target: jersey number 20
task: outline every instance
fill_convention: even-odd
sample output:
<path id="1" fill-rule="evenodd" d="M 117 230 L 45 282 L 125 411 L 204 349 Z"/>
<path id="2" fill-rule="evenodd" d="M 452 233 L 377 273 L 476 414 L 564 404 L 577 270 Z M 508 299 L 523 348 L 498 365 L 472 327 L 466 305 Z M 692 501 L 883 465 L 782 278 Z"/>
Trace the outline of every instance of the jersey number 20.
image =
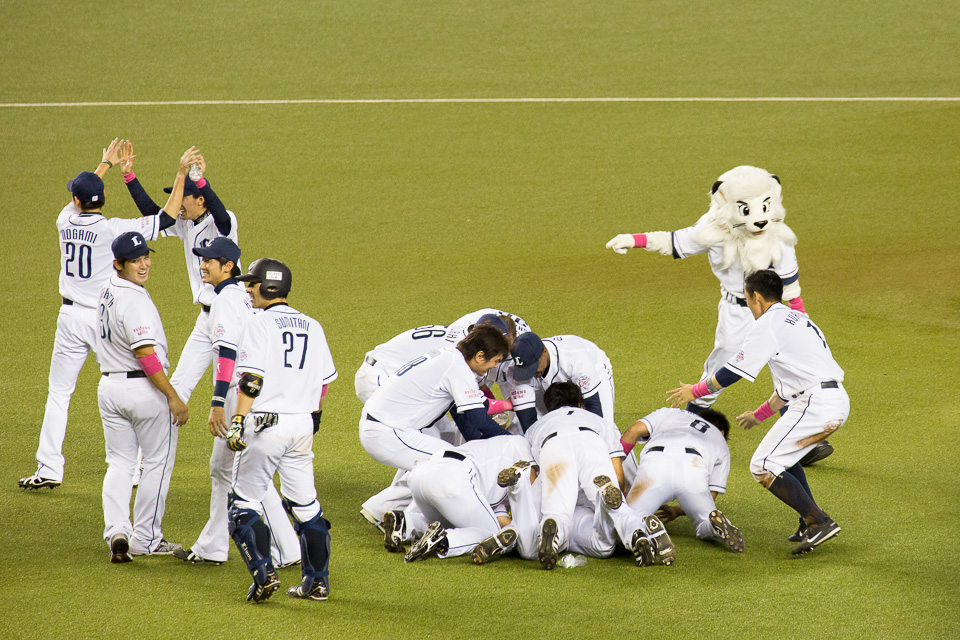
<path id="1" fill-rule="evenodd" d="M 91 263 L 92 249 L 89 245 L 84 244 L 76 245 L 71 242 L 67 242 L 64 246 L 66 257 L 66 261 L 64 267 L 66 275 L 70 277 L 78 276 L 82 279 L 89 279 L 92 274 L 92 267 Z M 74 274 L 71 270 L 72 263 L 76 262 L 78 273 Z"/>

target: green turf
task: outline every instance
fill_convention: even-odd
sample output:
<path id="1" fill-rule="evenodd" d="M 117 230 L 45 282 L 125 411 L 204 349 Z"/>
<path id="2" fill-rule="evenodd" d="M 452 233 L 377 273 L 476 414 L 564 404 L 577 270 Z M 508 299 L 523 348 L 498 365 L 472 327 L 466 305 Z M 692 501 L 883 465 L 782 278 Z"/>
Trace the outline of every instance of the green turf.
<path id="1" fill-rule="evenodd" d="M 733 638 L 957 637 L 960 569 L 952 544 L 958 527 L 953 396 L 960 340 L 956 203 L 953 194 L 960 171 L 960 106 L 955 103 L 684 103 L 676 104 L 456 104 L 148 107 L 0 109 L 0 182 L 6 195 L 0 223 L 0 267 L 7 293 L 0 318 L 0 391 L 2 406 L 0 517 L 1 637 L 16 637 L 599 637 L 625 633 Z M 833 440 L 838 453 L 808 473 L 816 497 L 844 528 L 839 537 L 807 557 L 792 559 L 784 537 L 795 526 L 792 514 L 751 480 L 746 464 L 763 431 L 734 433 L 729 491 L 719 504 L 744 531 L 748 552 L 737 557 L 695 540 L 687 522 L 669 525 L 679 548 L 676 566 L 639 571 L 625 556 L 549 573 L 513 558 L 479 568 L 462 559 L 405 566 L 358 517 L 359 504 L 393 476 L 364 453 L 355 434 L 360 410 L 351 379 L 366 350 L 412 325 L 448 322 L 471 310 L 493 305 L 522 315 L 540 334 L 577 333 L 604 347 L 614 364 L 620 427 L 662 404 L 665 389 L 696 378 L 712 343 L 718 287 L 703 257 L 678 262 L 642 251 L 619 257 L 602 246 L 615 233 L 679 228 L 697 220 L 715 176 L 743 162 L 763 166 L 783 177 L 787 221 L 797 233 L 804 301 L 845 371 L 852 418 Z M 140 180 L 155 197 L 172 178 L 180 152 L 195 143 L 206 153 L 211 183 L 238 217 L 245 260 L 268 254 L 285 260 L 295 272 L 293 303 L 323 322 L 341 377 L 332 387 L 315 451 L 318 493 L 333 527 L 332 600 L 318 605 L 277 596 L 262 608 L 242 601 L 250 579 L 235 553 L 224 567 L 190 567 L 168 558 L 139 558 L 132 565 L 110 566 L 102 533 L 103 436 L 96 405 L 97 368 L 92 361 L 83 370 L 71 408 L 65 485 L 54 492 L 22 493 L 14 480 L 33 471 L 57 310 L 58 251 L 53 218 L 66 201 L 66 180 L 99 160 L 99 149 L 116 135 L 134 139 Z M 835 3 L 471 3 L 281 3 L 267 13 L 252 1 L 177 8 L 128 3 L 76 4 L 7 2 L 0 10 L 0 102 L 262 98 L 959 95 L 956 5 L 932 2 L 872 6 Z M 209 490 L 205 386 L 191 400 L 164 521 L 166 537 L 189 545 L 205 523 Z M 176 356 L 194 323 L 179 242 L 159 241 L 149 285 Z M 769 375 L 727 391 L 718 407 L 734 416 L 770 396 Z M 118 174 L 106 178 L 109 215 L 136 215 Z M 283 570 L 284 586 L 297 582 L 298 570 Z"/>

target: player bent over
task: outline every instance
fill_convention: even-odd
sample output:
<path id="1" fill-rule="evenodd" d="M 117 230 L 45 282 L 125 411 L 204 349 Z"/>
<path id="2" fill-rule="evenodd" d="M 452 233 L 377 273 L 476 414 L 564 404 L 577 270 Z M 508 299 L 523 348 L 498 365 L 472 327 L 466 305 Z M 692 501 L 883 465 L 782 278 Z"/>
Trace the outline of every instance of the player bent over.
<path id="1" fill-rule="evenodd" d="M 228 426 L 225 415 L 233 415 L 237 399 L 237 379 L 234 374 L 240 338 L 247 321 L 253 314 L 250 298 L 243 287 L 235 279 L 239 274 L 240 249 L 230 238 L 218 237 L 206 247 L 193 248 L 193 253 L 201 258 L 204 282 L 213 286 L 216 296 L 211 302 L 209 314 L 210 344 L 219 353 L 214 373 L 214 390 L 208 422 L 209 429 L 215 437 L 209 465 L 211 481 L 210 516 L 199 537 L 190 549 L 181 549 L 174 552 L 175 557 L 192 563 L 211 562 L 219 564 L 227 560 L 230 543 L 227 514 L 227 498 L 231 485 L 235 453 L 229 449 L 224 439 Z M 263 509 L 272 534 L 272 559 L 281 567 L 300 561 L 299 540 L 287 517 L 279 495 L 271 482 L 264 499 Z"/>
<path id="2" fill-rule="evenodd" d="M 188 409 L 165 376 L 168 367 L 166 338 L 157 309 L 145 287 L 151 266 L 150 251 L 143 236 L 135 232 L 125 232 L 115 239 L 112 245 L 115 273 L 105 285 L 100 295 L 97 352 L 102 374 L 98 390 L 98 402 L 104 428 L 107 468 L 103 483 L 104 535 L 110 546 L 112 563 L 130 562 L 132 554 L 170 554 L 181 546 L 163 540 L 161 524 L 176 454 L 178 427 L 187 421 Z M 143 451 L 143 472 L 134 504 L 134 520 L 131 528 L 129 512 L 132 489 L 131 477 L 138 462 L 138 447 Z"/>
<path id="3" fill-rule="evenodd" d="M 742 534 L 715 505 L 717 494 L 725 493 L 730 464 L 730 455 L 726 440 L 729 434 L 729 423 L 723 414 L 712 409 L 701 409 L 697 414 L 679 409 L 662 408 L 644 417 L 624 432 L 621 441 L 628 456 L 623 469 L 630 488 L 626 493 L 627 504 L 643 517 L 655 513 L 664 523 L 685 515 L 690 517 L 698 539 L 722 541 L 729 550 L 738 553 L 745 549 Z M 639 439 L 647 441 L 642 451 L 629 455 Z M 677 499 L 679 506 L 667 504 Z"/>
<path id="4" fill-rule="evenodd" d="M 800 515 L 800 528 L 789 539 L 800 543 L 792 550 L 795 555 L 807 553 L 839 532 L 841 528 L 814 501 L 800 461 L 817 444 L 841 427 L 849 415 L 850 403 L 842 384 L 844 373 L 835 361 L 820 329 L 804 314 L 782 304 L 783 283 L 775 271 L 765 270 L 748 275 L 744 285 L 747 304 L 757 321 L 748 334 L 739 352 L 711 377 L 692 386 L 686 384 L 667 393 L 675 405 L 714 392 L 743 378 L 753 382 L 765 364 L 769 366 L 775 389 L 774 394 L 756 410 L 739 415 L 736 420 L 747 430 L 772 416 L 789 402 L 789 407 L 763 438 L 750 463 L 750 469 L 756 480 Z"/>
<path id="5" fill-rule="evenodd" d="M 79 373 L 91 350 L 96 353 L 96 335 L 99 331 L 97 308 L 100 291 L 114 272 L 111 242 L 123 232 L 136 231 L 149 240 L 155 240 L 160 234 L 160 217 L 156 215 L 136 219 L 106 218 L 101 214 L 105 201 L 103 177 L 119 160 L 120 141 L 116 138 L 103 153 L 102 160 L 94 172 L 83 171 L 67 184 L 73 199 L 61 211 L 56 221 L 61 251 L 61 269 L 59 279 L 59 290 L 63 303 L 59 312 L 50 369 L 48 393 L 36 456 L 38 467 L 35 473 L 18 481 L 18 486 L 25 489 L 56 488 L 62 483 L 65 463 L 62 448 L 66 433 L 70 400 L 75 389 Z M 191 148 L 181 159 L 176 185 L 183 184 L 189 164 L 196 159 Z M 183 190 L 178 188 L 173 191 L 163 210 L 157 207 L 157 212 L 179 210 Z"/>
<path id="6" fill-rule="evenodd" d="M 232 450 L 241 452 L 235 457 L 232 492 L 229 497 L 229 531 L 254 580 L 246 599 L 258 603 L 267 600 L 281 585 L 270 556 L 270 529 L 263 519 L 262 504 L 275 473 L 279 472 L 284 507 L 293 520 L 301 545 L 302 583 L 287 590 L 291 597 L 325 601 L 329 596 L 328 571 L 330 548 L 329 522 L 325 519 L 316 495 L 313 466 L 313 437 L 318 429 L 327 385 L 338 377 L 321 323 L 287 305 L 293 275 L 284 263 L 271 259 L 255 260 L 246 274 L 236 279 L 245 282 L 255 308 L 263 310 L 247 321 L 241 341 L 237 368 L 240 378 L 236 412 L 225 440 Z"/>

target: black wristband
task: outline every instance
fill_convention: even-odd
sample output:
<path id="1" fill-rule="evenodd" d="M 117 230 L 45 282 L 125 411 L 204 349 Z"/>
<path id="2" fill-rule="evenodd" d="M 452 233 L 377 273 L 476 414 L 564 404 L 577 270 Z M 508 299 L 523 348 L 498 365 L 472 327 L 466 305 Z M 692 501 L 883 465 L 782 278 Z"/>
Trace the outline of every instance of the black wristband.
<path id="1" fill-rule="evenodd" d="M 112 168 L 113 165 L 114 167 L 113 163 L 107 160 L 103 160 L 100 164 L 107 164 L 108 166 L 108 168 Z"/>
<path id="2" fill-rule="evenodd" d="M 315 435 L 318 431 L 321 423 L 322 410 L 311 413 L 313 421 L 313 432 Z"/>

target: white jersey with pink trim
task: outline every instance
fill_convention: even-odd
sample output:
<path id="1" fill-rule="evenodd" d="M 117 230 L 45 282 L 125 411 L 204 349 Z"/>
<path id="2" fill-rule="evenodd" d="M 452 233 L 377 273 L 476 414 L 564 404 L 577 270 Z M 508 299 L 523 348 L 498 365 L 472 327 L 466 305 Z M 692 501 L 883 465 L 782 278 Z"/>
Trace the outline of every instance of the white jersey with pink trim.
<path id="1" fill-rule="evenodd" d="M 239 351 L 239 346 L 246 323 L 254 314 L 250 298 L 243 286 L 232 279 L 220 283 L 215 289 L 216 295 L 210 306 L 210 318 L 209 322 L 211 343 L 214 348 L 225 348 Z M 230 382 L 230 387 L 237 386 L 240 377 L 235 373 Z M 213 368 L 213 381 L 216 385 L 217 367 Z"/>
<path id="2" fill-rule="evenodd" d="M 284 303 L 277 303 L 248 318 L 241 339 L 236 371 L 238 377 L 247 372 L 263 377 L 262 391 L 254 400 L 251 411 L 255 412 L 285 414 L 308 414 L 319 410 L 323 386 L 337 379 L 337 373 L 323 328 L 319 322 Z"/>
<path id="3" fill-rule="evenodd" d="M 367 354 L 367 357 L 376 361 L 376 366 L 382 369 L 388 375 L 392 375 L 404 365 L 418 357 L 435 350 L 443 348 L 449 345 L 448 338 L 450 334 L 449 327 L 442 325 L 425 325 L 404 332 L 384 343 L 377 346 Z"/>
<path id="4" fill-rule="evenodd" d="M 107 218 L 99 213 L 81 213 L 71 202 L 62 209 L 57 219 L 57 223 L 61 253 L 61 267 L 59 279 L 59 292 L 62 297 L 89 308 L 96 308 L 102 288 L 114 273 L 112 243 L 115 238 L 125 232 L 138 232 L 148 241 L 158 238 L 160 216 L 147 216 L 135 219 Z"/>
<path id="5" fill-rule="evenodd" d="M 692 449 L 700 456 L 709 474 L 709 489 L 718 493 L 725 493 L 727 480 L 730 468 L 730 453 L 727 443 L 719 429 L 700 418 L 697 414 L 680 409 L 668 408 L 661 408 L 641 418 L 651 433 L 643 448 L 676 446 L 685 450 Z M 633 450 L 639 456 L 640 446 Z"/>
<path id="6" fill-rule="evenodd" d="M 364 406 L 364 414 L 391 428 L 401 430 L 421 430 L 433 424 L 455 405 L 459 412 L 485 407 L 485 397 L 478 385 L 478 376 L 471 370 L 462 354 L 456 347 L 451 346 L 421 356 L 407 363 L 377 389 Z"/>
<path id="7" fill-rule="evenodd" d="M 485 308 L 465 315 L 459 318 L 449 325 L 448 342 L 456 343 L 463 339 L 468 332 L 470 327 L 476 323 L 481 317 L 488 314 L 509 316 L 513 320 L 516 326 L 517 335 L 530 331 L 528 324 L 520 317 L 511 313 L 492 308 Z"/>
<path id="8" fill-rule="evenodd" d="M 205 247 L 216 238 L 222 236 L 216 225 L 212 214 L 206 213 L 196 220 L 187 220 L 178 216 L 173 226 L 163 230 L 162 234 L 166 236 L 174 236 L 180 238 L 183 242 L 188 276 L 190 283 L 194 304 L 211 305 L 216 296 L 213 286 L 203 282 L 201 269 L 202 258 L 193 254 L 193 249 Z M 230 219 L 230 233 L 226 236 L 235 243 L 239 245 L 236 216 L 229 209 L 227 213 Z M 237 267 L 242 270 L 242 265 L 238 263 Z"/>
<path id="9" fill-rule="evenodd" d="M 134 353 L 134 349 L 152 345 L 164 370 L 169 368 L 167 342 L 159 313 L 148 292 L 144 287 L 122 278 L 114 273 L 103 287 L 99 300 L 99 331 L 97 335 L 97 352 L 101 373 L 108 373 L 138 371 L 142 368 Z"/>
<path id="10" fill-rule="evenodd" d="M 777 394 L 783 399 L 789 401 L 801 393 L 823 382 L 843 382 L 844 372 L 834 360 L 822 332 L 806 315 L 777 302 L 771 306 L 755 323 L 737 354 L 727 362 L 726 367 L 735 373 L 753 382 L 764 366 L 768 363 Z"/>
<path id="11" fill-rule="evenodd" d="M 746 275 L 740 262 L 737 258 L 730 267 L 723 269 L 723 245 L 708 246 L 700 244 L 694 240 L 694 227 L 688 227 L 670 233 L 671 237 L 674 259 L 681 259 L 703 253 L 707 253 L 709 263 L 714 274 L 720 282 L 725 291 L 739 298 L 744 298 L 743 282 Z M 779 261 L 769 267 L 780 276 L 785 287 L 798 281 L 798 266 L 795 247 L 780 241 L 781 257 Z"/>

